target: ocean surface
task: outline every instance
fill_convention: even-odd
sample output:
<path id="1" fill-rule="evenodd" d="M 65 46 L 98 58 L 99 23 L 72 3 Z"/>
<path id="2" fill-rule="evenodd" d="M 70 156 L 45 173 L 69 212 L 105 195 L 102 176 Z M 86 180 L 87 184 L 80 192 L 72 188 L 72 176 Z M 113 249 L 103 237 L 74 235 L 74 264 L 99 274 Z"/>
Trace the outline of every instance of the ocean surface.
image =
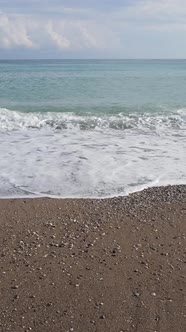
<path id="1" fill-rule="evenodd" d="M 186 184 L 186 60 L 49 60 L 37 61 L 0 61 L 0 197 L 48 196 L 61 197 L 107 197 L 123 195 L 152 186 L 172 184 Z"/>

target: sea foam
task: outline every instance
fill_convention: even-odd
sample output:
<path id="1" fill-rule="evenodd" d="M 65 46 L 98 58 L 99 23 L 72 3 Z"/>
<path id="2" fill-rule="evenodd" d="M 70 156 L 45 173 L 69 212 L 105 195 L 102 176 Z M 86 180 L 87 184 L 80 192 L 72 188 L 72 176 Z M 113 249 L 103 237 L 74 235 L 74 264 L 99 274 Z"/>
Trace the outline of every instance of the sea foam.
<path id="1" fill-rule="evenodd" d="M 80 115 L 75 113 L 51 112 L 26 112 L 12 111 L 5 108 L 0 108 L 0 130 L 6 131 L 19 130 L 40 129 L 45 128 L 49 130 L 61 130 L 77 128 L 81 130 L 106 129 L 115 130 L 136 130 L 151 131 L 164 134 L 172 134 L 180 132 L 186 128 L 186 111 L 179 110 L 172 114 L 163 114 L 165 115 L 157 114 L 153 115 L 148 113 L 140 114 L 142 113 L 134 113 L 126 115 L 122 113 L 116 115 L 96 114 L 87 113 Z"/>
<path id="2" fill-rule="evenodd" d="M 79 115 L 71 113 L 26 113 L 0 109 L 0 167 L 1 171 L 0 180 L 0 197 L 21 197 L 34 195 L 60 197 L 108 197 L 127 194 L 151 186 L 181 183 L 185 183 L 186 155 L 185 151 L 186 141 L 186 124 L 182 112 L 166 115 L 138 114 L 126 115 L 122 114 L 114 115 L 93 115 L 89 114 Z"/>

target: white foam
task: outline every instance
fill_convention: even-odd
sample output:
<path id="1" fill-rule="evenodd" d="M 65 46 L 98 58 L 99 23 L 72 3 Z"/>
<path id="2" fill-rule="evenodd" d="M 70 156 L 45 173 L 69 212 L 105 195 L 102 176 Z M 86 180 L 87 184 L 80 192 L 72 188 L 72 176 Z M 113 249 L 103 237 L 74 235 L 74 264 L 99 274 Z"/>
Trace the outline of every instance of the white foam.
<path id="1" fill-rule="evenodd" d="M 146 113 L 141 115 L 136 113 L 137 114 L 126 115 L 122 113 L 114 115 L 109 115 L 89 114 L 79 115 L 72 113 L 52 112 L 30 113 L 11 111 L 5 108 L 0 108 L 0 131 L 28 130 L 33 129 L 62 130 L 68 129 L 91 130 L 107 129 L 112 130 L 118 130 L 122 131 L 127 130 L 137 130 L 148 132 L 155 132 L 159 134 L 174 134 L 174 128 L 176 132 L 180 129 L 180 133 L 181 135 L 181 130 L 186 128 L 186 122 L 184 117 L 184 113 L 179 110 L 178 109 L 177 114 L 161 115 L 154 115 Z"/>
<path id="2" fill-rule="evenodd" d="M 109 197 L 121 195 L 126 195 L 131 192 L 141 190 L 149 186 L 182 183 L 186 183 L 186 155 L 185 151 L 186 141 L 186 131 L 185 122 L 177 115 L 151 117 L 147 115 L 135 116 L 114 115 L 110 116 L 79 116 L 72 114 L 58 114 L 54 113 L 38 114 L 12 112 L 5 109 L 0 111 L 0 143 L 0 167 L 1 171 L 0 178 L 0 197 L 11 196 L 16 197 L 37 195 L 53 197 Z M 50 120 L 59 125 L 59 121 L 65 121 L 66 126 L 56 130 L 53 124 L 49 124 Z M 96 120 L 96 126 L 91 127 L 85 124 Z M 115 129 L 111 124 L 116 125 L 117 121 L 122 121 L 122 124 Z M 2 120 L 4 116 L 4 128 Z"/>
<path id="3" fill-rule="evenodd" d="M 177 110 L 177 113 L 180 114 L 186 115 L 186 108 L 181 108 Z"/>

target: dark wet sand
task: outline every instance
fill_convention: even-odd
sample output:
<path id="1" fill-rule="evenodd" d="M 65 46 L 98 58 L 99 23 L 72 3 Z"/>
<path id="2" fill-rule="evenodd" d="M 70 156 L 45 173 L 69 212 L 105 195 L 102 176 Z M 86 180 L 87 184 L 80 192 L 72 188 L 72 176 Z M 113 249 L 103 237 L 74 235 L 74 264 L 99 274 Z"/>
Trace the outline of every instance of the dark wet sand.
<path id="1" fill-rule="evenodd" d="M 126 197 L 100 200 L 81 199 L 77 200 L 63 199 L 18 199 L 0 200 L 0 331 L 5 332 L 9 331 L 14 332 L 28 331 L 41 332 L 89 332 L 119 332 L 124 331 L 155 332 L 186 332 L 186 186 L 171 186 L 149 189 Z"/>

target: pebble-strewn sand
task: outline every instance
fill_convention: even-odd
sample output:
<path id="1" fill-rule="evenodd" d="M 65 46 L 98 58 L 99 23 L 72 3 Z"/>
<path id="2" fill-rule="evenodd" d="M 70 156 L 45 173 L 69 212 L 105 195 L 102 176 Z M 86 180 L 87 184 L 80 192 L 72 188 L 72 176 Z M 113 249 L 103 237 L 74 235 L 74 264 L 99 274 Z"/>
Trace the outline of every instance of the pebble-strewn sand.
<path id="1" fill-rule="evenodd" d="M 99 200 L 81 199 L 77 200 L 63 199 L 20 199 L 0 200 L 0 332 L 20 332 L 24 331 L 45 332 L 109 332 L 133 331 L 138 332 L 186 332 L 186 186 L 167 187 L 153 188 L 133 194 L 128 197 Z"/>

